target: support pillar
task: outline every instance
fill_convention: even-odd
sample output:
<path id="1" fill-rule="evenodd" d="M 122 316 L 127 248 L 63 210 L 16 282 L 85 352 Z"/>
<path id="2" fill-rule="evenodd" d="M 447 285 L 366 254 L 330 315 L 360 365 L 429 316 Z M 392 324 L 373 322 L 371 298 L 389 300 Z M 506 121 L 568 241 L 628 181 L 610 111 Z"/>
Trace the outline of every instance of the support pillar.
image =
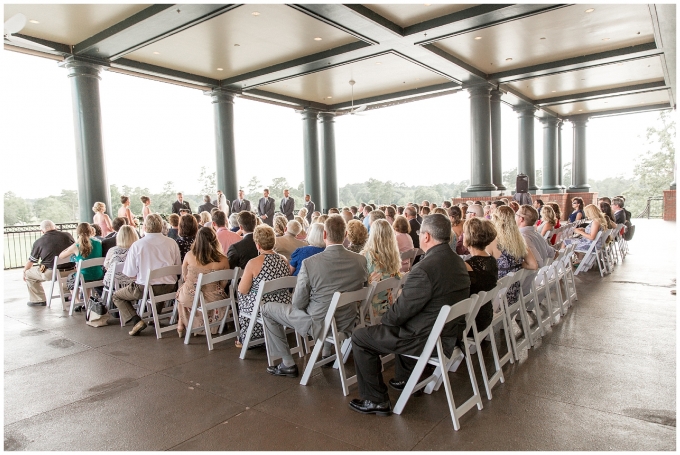
<path id="1" fill-rule="evenodd" d="M 235 93 L 220 89 L 215 89 L 207 93 L 211 97 L 214 108 L 215 138 L 216 150 L 216 177 L 217 189 L 220 189 L 228 200 L 233 200 L 238 198 L 238 190 L 236 166 L 234 131 L 234 114 L 233 110 Z"/>
<path id="2" fill-rule="evenodd" d="M 76 170 L 78 186 L 79 222 L 92 222 L 92 208 L 95 202 L 104 202 L 112 218 L 114 213 L 112 209 L 103 148 L 99 86 L 101 66 L 93 63 L 80 61 L 70 57 L 59 65 L 67 69 L 71 87 L 76 151 Z"/>
<path id="3" fill-rule="evenodd" d="M 564 123 L 562 120 L 559 120 L 557 128 L 557 176 L 557 184 L 563 192 L 567 189 L 563 181 L 563 171 L 562 148 L 562 130 Z"/>
<path id="4" fill-rule="evenodd" d="M 304 167 L 304 181 L 305 193 L 310 195 L 312 201 L 318 206 L 321 201 L 321 184 L 319 166 L 318 134 L 317 129 L 317 118 L 319 111 L 314 109 L 306 108 L 302 111 L 303 129 Z"/>
<path id="5" fill-rule="evenodd" d="M 557 181 L 558 172 L 557 141 L 559 119 L 552 117 L 542 118 L 541 122 L 543 125 L 543 183 L 541 189 L 542 193 L 561 193 L 562 190 Z"/>
<path id="6" fill-rule="evenodd" d="M 492 169 L 492 183 L 496 186 L 497 190 L 502 191 L 507 190 L 503 183 L 501 149 L 502 142 L 501 137 L 501 98 L 502 92 L 497 89 L 491 90 L 490 103 L 490 114 Z"/>
<path id="7" fill-rule="evenodd" d="M 570 119 L 573 124 L 573 148 L 572 171 L 572 183 L 568 189 L 568 192 L 590 192 L 590 186 L 587 182 L 586 149 L 586 125 L 589 120 L 587 116 L 575 116 Z"/>
<path id="8" fill-rule="evenodd" d="M 497 188 L 492 182 L 491 140 L 490 121 L 490 86 L 468 88 L 470 99 L 471 131 L 471 183 L 464 192 L 464 196 L 490 196 L 498 194 Z"/>
<path id="9" fill-rule="evenodd" d="M 327 213 L 328 209 L 333 208 L 338 208 L 339 202 L 335 146 L 334 125 L 334 118 L 335 114 L 330 112 L 324 112 L 319 115 L 320 122 L 322 126 L 320 136 L 321 151 L 320 155 L 321 159 L 321 169 L 323 169 L 322 192 L 321 206 L 323 213 Z"/>
<path id="10" fill-rule="evenodd" d="M 519 143 L 518 170 L 518 174 L 522 173 L 528 175 L 529 193 L 535 193 L 538 188 L 535 184 L 534 144 L 534 116 L 535 108 L 532 106 L 514 109 L 518 114 L 519 136 Z"/>

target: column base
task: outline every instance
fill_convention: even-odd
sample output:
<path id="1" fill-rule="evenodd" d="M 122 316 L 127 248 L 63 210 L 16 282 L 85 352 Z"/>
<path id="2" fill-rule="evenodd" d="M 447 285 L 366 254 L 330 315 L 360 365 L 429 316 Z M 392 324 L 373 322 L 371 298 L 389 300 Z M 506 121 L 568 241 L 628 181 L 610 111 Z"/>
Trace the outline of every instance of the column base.
<path id="1" fill-rule="evenodd" d="M 495 184 L 496 188 L 498 189 L 496 190 L 503 191 L 507 190 L 507 189 L 504 185 L 500 184 Z"/>
<path id="2" fill-rule="evenodd" d="M 502 192 L 497 190 L 495 191 L 465 191 L 461 192 L 461 197 L 463 198 L 480 197 L 493 197 L 500 196 Z"/>
<path id="3" fill-rule="evenodd" d="M 556 186 L 552 187 L 542 188 L 541 189 L 542 194 L 547 194 L 564 193 L 565 191 L 562 187 Z"/>
<path id="4" fill-rule="evenodd" d="M 590 187 L 589 183 L 584 185 L 578 186 L 571 186 L 567 188 L 567 193 L 575 193 L 590 192 L 591 185 Z"/>

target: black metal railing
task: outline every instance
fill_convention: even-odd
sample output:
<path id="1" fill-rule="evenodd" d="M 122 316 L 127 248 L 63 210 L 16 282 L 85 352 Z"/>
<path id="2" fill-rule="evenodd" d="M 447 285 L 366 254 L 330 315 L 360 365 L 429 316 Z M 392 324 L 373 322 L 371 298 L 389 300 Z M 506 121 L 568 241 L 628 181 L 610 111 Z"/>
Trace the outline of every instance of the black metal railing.
<path id="1" fill-rule="evenodd" d="M 40 225 L 21 225 L 17 226 L 4 226 L 4 270 L 23 267 L 28 260 L 34 242 L 41 236 Z M 62 223 L 56 224 L 57 230 L 68 232 L 75 236 L 75 233 L 78 223 Z"/>
<path id="2" fill-rule="evenodd" d="M 645 207 L 642 212 L 634 218 L 662 218 L 664 209 L 664 197 L 662 196 L 648 197 Z"/>

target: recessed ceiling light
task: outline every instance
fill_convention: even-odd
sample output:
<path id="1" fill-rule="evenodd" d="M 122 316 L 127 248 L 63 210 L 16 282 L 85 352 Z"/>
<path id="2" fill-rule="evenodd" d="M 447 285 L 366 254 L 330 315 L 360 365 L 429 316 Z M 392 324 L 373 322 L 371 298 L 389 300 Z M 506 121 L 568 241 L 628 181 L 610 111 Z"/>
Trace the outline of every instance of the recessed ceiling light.
<path id="1" fill-rule="evenodd" d="M 253 16 L 259 16 L 260 14 L 260 12 L 256 11 L 255 11 L 251 13 Z"/>
<path id="2" fill-rule="evenodd" d="M 514 59 L 510 58 L 506 58 L 506 61 L 511 61 Z"/>
<path id="3" fill-rule="evenodd" d="M 579 112 L 582 112 L 584 110 L 580 109 L 579 108 Z"/>
<path id="4" fill-rule="evenodd" d="M 374 64 L 379 65 L 381 64 L 381 62 L 377 62 Z"/>
<path id="5" fill-rule="evenodd" d="M 234 44 L 234 47 L 240 47 L 240 44 Z"/>
<path id="6" fill-rule="evenodd" d="M 29 19 L 29 22 L 35 24 L 39 24 L 40 22 L 36 20 L 31 19 L 30 21 Z"/>
<path id="7" fill-rule="evenodd" d="M 592 8 L 590 8 L 584 11 L 587 13 L 590 13 L 594 11 L 596 9 Z"/>
<path id="8" fill-rule="evenodd" d="M 424 6 L 429 6 L 432 4 L 424 4 Z"/>
<path id="9" fill-rule="evenodd" d="M 316 41 L 320 41 L 323 39 L 320 37 L 315 37 L 314 40 Z"/>
<path id="10" fill-rule="evenodd" d="M 603 38 L 602 41 L 607 41 L 611 38 Z"/>
<path id="11" fill-rule="evenodd" d="M 327 99 L 332 99 L 332 96 L 328 96 Z"/>
<path id="12" fill-rule="evenodd" d="M 556 91 L 557 90 L 552 90 L 552 93 L 555 93 Z"/>
<path id="13" fill-rule="evenodd" d="M 481 40 L 483 38 L 480 36 L 478 36 L 473 39 L 477 40 Z"/>
<path id="14" fill-rule="evenodd" d="M 161 53 L 157 51 L 154 51 L 153 54 L 158 55 Z"/>
<path id="15" fill-rule="evenodd" d="M 223 71 L 223 68 L 217 68 L 217 71 Z"/>

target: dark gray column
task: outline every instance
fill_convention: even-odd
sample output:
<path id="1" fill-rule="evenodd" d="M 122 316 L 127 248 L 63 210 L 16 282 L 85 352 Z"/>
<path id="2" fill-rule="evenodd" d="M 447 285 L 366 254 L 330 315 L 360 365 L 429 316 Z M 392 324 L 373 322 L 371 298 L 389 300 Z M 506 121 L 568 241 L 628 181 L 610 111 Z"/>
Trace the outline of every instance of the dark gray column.
<path id="1" fill-rule="evenodd" d="M 471 184 L 466 188 L 465 196 L 482 195 L 486 195 L 486 192 L 496 192 L 496 187 L 492 182 L 491 142 L 490 119 L 490 87 L 486 86 L 484 87 L 473 87 L 468 89 L 470 94 L 471 136 Z"/>
<path id="2" fill-rule="evenodd" d="M 108 212 L 113 217 L 113 212 L 111 204 L 102 139 L 101 113 L 99 87 L 101 66 L 87 62 L 79 61 L 70 56 L 59 65 L 67 69 L 71 87 L 76 151 L 76 169 L 78 185 L 79 217 L 81 222 L 91 222 L 93 215 L 92 208 L 95 202 L 105 202 Z"/>
<path id="3" fill-rule="evenodd" d="M 557 181 L 558 170 L 557 163 L 557 127 L 559 119 L 552 117 L 542 118 L 541 122 L 543 125 L 543 183 L 541 189 L 543 193 L 560 193 L 562 190 Z"/>
<path id="4" fill-rule="evenodd" d="M 317 119 L 319 111 L 314 109 L 307 108 L 302 111 L 303 129 L 304 165 L 304 179 L 305 193 L 311 195 L 311 200 L 316 203 L 317 208 L 321 203 L 321 186 L 319 162 Z"/>
<path id="5" fill-rule="evenodd" d="M 525 107 L 517 108 L 514 110 L 518 113 L 519 139 L 518 174 L 523 173 L 528 176 L 529 188 L 529 192 L 534 192 L 538 189 L 535 183 L 534 145 L 534 117 L 535 107 Z"/>
<path id="6" fill-rule="evenodd" d="M 207 93 L 211 97 L 214 108 L 215 139 L 216 149 L 216 177 L 217 189 L 220 189 L 228 200 L 233 200 L 238 198 L 238 187 L 236 171 L 236 163 L 234 133 L 234 115 L 233 110 L 235 93 L 220 89 L 215 89 Z"/>
<path id="7" fill-rule="evenodd" d="M 490 103 L 490 117 L 491 139 L 492 171 L 492 182 L 500 192 L 507 189 L 503 184 L 501 147 L 502 143 L 501 136 L 501 98 L 502 92 L 497 89 L 491 90 Z"/>
<path id="8" fill-rule="evenodd" d="M 325 214 L 331 208 L 338 208 L 339 201 L 338 192 L 334 129 L 334 113 L 328 113 L 324 112 L 319 115 L 321 126 L 320 139 L 321 151 L 320 155 L 321 159 L 321 169 L 323 169 L 322 180 L 322 191 L 321 206 Z"/>
<path id="9" fill-rule="evenodd" d="M 586 125 L 589 119 L 583 115 L 570 118 L 573 124 L 573 148 L 572 171 L 572 183 L 567 192 L 590 192 L 590 186 L 587 182 L 586 149 Z"/>
<path id="10" fill-rule="evenodd" d="M 563 193 L 566 188 L 563 182 L 563 171 L 562 148 L 562 130 L 564 123 L 562 120 L 559 120 L 557 132 L 557 184 L 561 189 Z"/>

